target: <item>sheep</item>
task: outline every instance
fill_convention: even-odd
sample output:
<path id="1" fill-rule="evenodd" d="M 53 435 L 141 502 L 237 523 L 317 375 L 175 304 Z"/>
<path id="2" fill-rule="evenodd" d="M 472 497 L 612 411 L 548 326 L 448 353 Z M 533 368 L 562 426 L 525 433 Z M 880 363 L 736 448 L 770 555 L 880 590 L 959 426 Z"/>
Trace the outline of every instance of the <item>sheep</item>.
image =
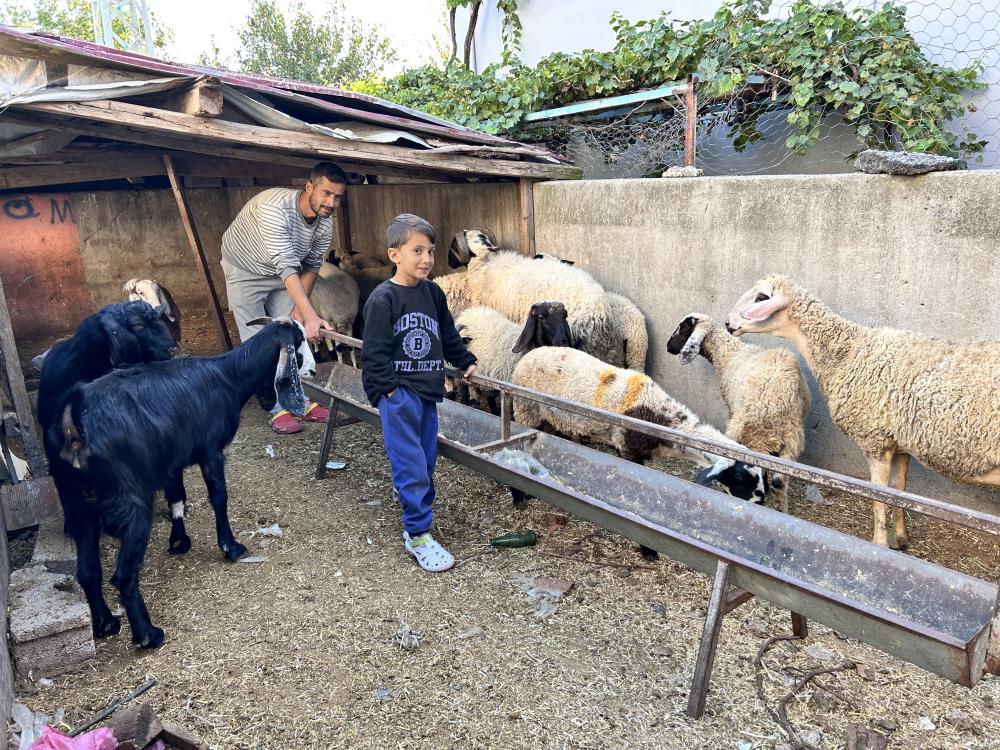
<path id="1" fill-rule="evenodd" d="M 959 343 L 936 339 L 893 328 L 864 326 L 844 319 L 822 304 L 817 297 L 779 274 L 763 278 L 740 298 L 727 318 L 727 327 L 733 334 L 766 333 L 791 340 L 809 365 L 826 399 L 834 423 L 858 444 L 867 458 L 871 482 L 904 491 L 910 456 L 949 479 L 1000 489 L 1000 391 L 996 387 L 996 376 L 1000 369 L 1000 342 Z M 874 543 L 899 548 L 907 546 L 908 538 L 903 509 L 895 508 L 892 529 L 887 528 L 886 505 L 874 502 Z"/>
<path id="2" fill-rule="evenodd" d="M 563 347 L 545 347 L 527 353 L 514 368 L 513 383 L 568 400 L 591 404 L 595 407 L 739 446 L 674 399 L 644 373 L 610 366 L 585 352 Z M 756 503 L 762 502 L 768 490 L 767 475 L 762 469 L 725 458 L 719 458 L 699 449 L 680 446 L 646 434 L 585 418 L 566 411 L 522 398 L 514 398 L 513 403 L 514 420 L 526 427 L 539 428 L 545 426 L 571 439 L 587 441 L 614 448 L 621 457 L 642 464 L 651 459 L 675 456 L 687 459 L 704 468 L 695 479 L 697 483 L 707 485 L 717 480 L 728 494 Z M 640 546 L 643 556 L 650 560 L 659 557 L 654 550 Z M 512 490 L 515 506 L 524 505 L 524 495 Z"/>
<path id="3" fill-rule="evenodd" d="M 621 354 L 612 358 L 622 361 L 626 368 L 645 372 L 646 357 L 648 352 L 648 334 L 645 317 L 637 305 L 623 295 L 606 290 L 606 296 L 615 320 L 615 327 L 621 338 L 623 348 Z M 538 253 L 533 256 L 535 260 L 551 259 L 570 266 L 576 265 L 574 261 L 546 253 Z"/>
<path id="4" fill-rule="evenodd" d="M 707 315 L 691 313 L 681 321 L 667 342 L 667 349 L 670 354 L 679 355 L 683 364 L 689 364 L 700 354 L 712 364 L 718 377 L 722 396 L 731 414 L 725 435 L 751 449 L 792 460 L 798 459 L 805 447 L 805 420 L 811 406 L 811 395 L 795 356 L 784 348 L 765 349 L 742 342 L 728 333 L 722 325 Z M 783 477 L 771 475 L 771 486 L 779 492 L 779 508 L 787 513 L 787 482 Z"/>
<path id="5" fill-rule="evenodd" d="M 568 346 L 571 342 L 571 333 L 568 326 L 566 307 L 559 302 L 538 302 L 532 305 L 524 325 L 520 326 L 491 308 L 478 306 L 465 310 L 455 321 L 457 329 L 468 348 L 477 358 L 477 374 L 508 382 L 512 379 L 515 365 L 524 353 L 540 346 Z M 496 393 L 490 392 L 488 398 L 491 413 L 499 414 Z M 474 387 L 470 387 L 470 395 L 475 395 Z"/>
<path id="6" fill-rule="evenodd" d="M 351 336 L 359 308 L 359 287 L 351 276 L 333 263 L 323 263 L 309 297 L 311 303 L 318 316 L 329 323 L 337 333 Z M 334 343 L 328 339 L 324 339 L 329 352 L 334 351 Z M 314 350 L 318 351 L 318 345 L 314 345 Z"/>
<path id="7" fill-rule="evenodd" d="M 533 301 L 555 297 L 565 304 L 569 313 L 569 324 L 578 345 L 585 351 L 616 365 L 624 364 L 621 338 L 616 330 L 612 312 L 603 288 L 586 271 L 549 259 L 534 260 L 515 252 L 498 250 L 483 230 L 465 230 L 462 234 L 471 254 L 467 270 L 459 274 L 450 274 L 437 282 L 445 292 L 453 314 L 475 304 L 493 307 L 514 322 L 522 320 Z"/>
<path id="8" fill-rule="evenodd" d="M 173 355 L 175 343 L 165 324 L 163 309 L 150 307 L 145 301 L 112 303 L 82 321 L 72 337 L 53 346 L 46 354 L 39 381 L 37 415 L 43 438 L 43 444 L 57 491 L 64 504 L 72 501 L 78 488 L 62 462 L 57 460 L 62 446 L 61 438 L 52 439 L 51 427 L 58 423 L 70 391 L 75 384 L 91 382 L 115 368 L 167 359 Z"/>
<path id="9" fill-rule="evenodd" d="M 164 312 L 165 322 L 176 344 L 181 345 L 181 313 L 168 289 L 154 280 L 133 278 L 126 282 L 123 289 L 128 301 L 142 300 L 154 308 L 161 307 Z"/>
<path id="10" fill-rule="evenodd" d="M 590 404 L 598 408 L 714 439 L 733 446 L 739 445 L 699 418 L 685 406 L 673 398 L 645 374 L 609 365 L 582 351 L 563 347 L 544 347 L 525 354 L 514 368 L 513 383 L 565 399 Z M 652 458 L 679 456 L 707 468 L 698 477 L 705 484 L 716 479 L 733 495 L 756 502 L 762 501 L 766 491 L 766 477 L 761 469 L 723 458 L 719 458 L 699 449 L 675 446 L 652 436 L 578 416 L 565 411 L 521 398 L 514 398 L 514 420 L 533 429 L 546 423 L 560 433 L 578 440 L 584 439 L 613 448 L 627 460 L 644 463 Z"/>
<path id="11" fill-rule="evenodd" d="M 198 463 L 215 513 L 218 544 L 228 560 L 236 560 L 247 551 L 233 536 L 227 513 L 227 495 L 223 451 L 237 432 L 242 408 L 252 395 L 268 390 L 276 393 L 282 406 L 297 415 L 303 414 L 307 401 L 298 375 L 313 372 L 315 366 L 301 326 L 283 319 L 272 323 L 239 347 L 215 357 L 180 358 L 114 372 L 88 384 L 78 384 L 70 392 L 60 418 L 48 427 L 47 441 L 61 445 L 56 462 L 74 479 L 77 492 L 62 498 L 68 527 L 77 544 L 78 578 L 90 605 L 95 637 L 118 634 L 121 624 L 108 608 L 101 591 L 101 567 L 98 542 L 102 530 L 121 539 L 116 569 L 111 581 L 118 589 L 132 629 L 132 642 L 144 649 L 161 646 L 165 633 L 152 624 L 138 587 L 138 575 L 149 541 L 154 493 L 161 487 L 183 488 L 183 468 Z M 86 492 L 95 494 L 97 503 L 84 500 Z M 266 323 L 271 319 L 256 319 L 251 325 Z"/>

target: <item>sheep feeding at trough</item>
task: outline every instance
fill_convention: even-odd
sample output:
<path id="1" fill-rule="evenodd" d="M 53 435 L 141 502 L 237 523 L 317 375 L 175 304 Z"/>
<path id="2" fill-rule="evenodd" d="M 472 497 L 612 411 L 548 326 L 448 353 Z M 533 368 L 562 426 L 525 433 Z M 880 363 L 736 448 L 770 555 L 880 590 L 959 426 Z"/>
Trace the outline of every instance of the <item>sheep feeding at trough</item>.
<path id="1" fill-rule="evenodd" d="M 750 449 L 793 460 L 798 459 L 805 447 L 805 420 L 811 405 L 811 395 L 794 354 L 784 349 L 765 349 L 741 341 L 727 332 L 722 325 L 707 315 L 691 313 L 682 320 L 668 340 L 667 349 L 670 354 L 679 355 L 683 364 L 690 364 L 699 354 L 714 366 L 723 398 L 730 414 L 725 434 Z M 787 512 L 787 479 L 772 474 L 771 487 L 778 491 L 781 511 Z"/>
<path id="2" fill-rule="evenodd" d="M 772 275 L 760 280 L 740 298 L 727 317 L 727 327 L 733 334 L 766 333 L 790 340 L 806 360 L 827 400 L 832 420 L 863 449 L 872 482 L 904 491 L 911 456 L 934 471 L 952 480 L 994 488 L 1000 487 L 1000 394 L 994 382 L 1000 369 L 1000 342 L 959 343 L 941 340 L 887 327 L 874 328 L 854 323 L 834 313 L 815 296 L 784 276 Z M 908 543 L 904 511 L 896 507 L 890 528 L 885 503 L 874 503 L 874 542 L 900 549 Z"/>

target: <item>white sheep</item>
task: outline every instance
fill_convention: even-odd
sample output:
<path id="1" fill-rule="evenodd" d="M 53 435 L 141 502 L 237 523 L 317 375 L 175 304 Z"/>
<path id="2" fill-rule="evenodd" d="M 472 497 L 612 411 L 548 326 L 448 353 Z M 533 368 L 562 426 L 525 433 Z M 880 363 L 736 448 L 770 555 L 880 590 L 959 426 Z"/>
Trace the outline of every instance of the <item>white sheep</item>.
<path id="1" fill-rule="evenodd" d="M 142 300 L 152 307 L 162 307 L 164 311 L 164 322 L 175 342 L 179 345 L 181 341 L 181 314 L 179 309 L 168 289 L 153 279 L 141 279 L 133 278 L 126 282 L 122 290 L 127 296 L 125 301 L 133 301 Z"/>
<path id="2" fill-rule="evenodd" d="M 610 357 L 609 361 L 623 363 L 626 368 L 645 372 L 646 359 L 648 351 L 648 333 L 645 317 L 636 304 L 623 295 L 605 290 L 606 297 L 615 321 L 615 326 L 622 343 L 622 350 L 620 354 Z M 538 253 L 533 256 L 535 260 L 550 259 L 572 267 L 576 262 L 548 253 Z"/>
<path id="3" fill-rule="evenodd" d="M 513 378 L 514 384 L 664 426 L 713 439 L 734 446 L 739 444 L 698 418 L 693 412 L 668 394 L 644 373 L 611 366 L 582 351 L 560 347 L 543 347 L 528 353 L 515 366 Z M 646 434 L 601 422 L 522 398 L 515 398 L 513 403 L 514 419 L 521 424 L 534 429 L 546 424 L 572 439 L 590 441 L 613 448 L 626 459 L 643 463 L 652 458 L 681 457 L 707 469 L 698 476 L 699 483 L 720 482 L 730 494 L 754 502 L 762 502 L 768 489 L 765 471 L 727 458 L 719 458 L 703 450 L 675 445 Z"/>
<path id="4" fill-rule="evenodd" d="M 615 292 L 605 292 L 615 323 L 615 327 L 622 341 L 623 349 L 621 357 L 625 364 L 625 368 L 644 372 L 645 368 L 648 349 L 648 335 L 645 317 L 639 308 L 631 300 Z"/>
<path id="5" fill-rule="evenodd" d="M 848 321 L 825 307 L 815 296 L 781 275 L 773 275 L 763 278 L 741 297 L 727 318 L 727 328 L 735 334 L 766 333 L 791 340 L 808 363 L 826 399 L 834 422 L 862 448 L 868 462 L 872 482 L 904 491 L 911 455 L 929 468 L 953 480 L 1000 489 L 1000 391 L 995 383 L 1000 369 L 1000 342 L 958 343 L 935 339 L 896 329 L 868 327 Z M 893 529 L 887 529 L 886 504 L 874 503 L 874 543 L 900 548 L 908 542 L 903 509 L 895 508 Z"/>
<path id="6" fill-rule="evenodd" d="M 318 316 L 330 324 L 336 332 L 346 335 L 351 335 L 353 326 L 359 307 L 359 287 L 353 278 L 336 265 L 331 263 L 323 263 L 309 297 L 311 303 Z M 334 342 L 328 339 L 324 340 L 329 351 L 334 351 Z M 319 348 L 313 344 L 314 349 Z"/>
<path id="7" fill-rule="evenodd" d="M 764 349 L 741 341 L 728 333 L 722 325 L 707 315 L 691 313 L 682 320 L 666 343 L 669 354 L 679 355 L 683 365 L 692 362 L 699 354 L 712 364 L 718 377 L 722 395 L 730 414 L 726 435 L 750 449 L 792 460 L 798 459 L 805 447 L 805 421 L 811 405 L 811 395 L 794 354 L 783 348 Z M 771 474 L 771 485 L 779 494 L 779 508 L 787 513 L 787 479 Z"/>
<path id="8" fill-rule="evenodd" d="M 467 347 L 477 357 L 477 374 L 508 382 L 512 379 L 515 366 L 525 353 L 540 346 L 552 346 L 565 347 L 571 344 L 572 335 L 568 326 L 566 307 L 559 302 L 539 302 L 533 304 L 523 325 L 512 322 L 502 314 L 492 308 L 481 306 L 472 307 L 462 312 L 455 320 L 456 327 Z M 491 411 L 495 414 L 499 413 L 495 392 L 489 392 L 488 397 Z M 478 393 L 474 386 L 469 386 L 470 397 L 477 397 Z"/>
<path id="9" fill-rule="evenodd" d="M 515 252 L 497 250 L 483 230 L 467 230 L 463 233 L 471 255 L 467 270 L 442 277 L 436 280 L 447 295 L 450 310 L 461 310 L 474 305 L 484 305 L 494 308 L 515 322 L 523 320 L 533 302 L 542 299 L 558 299 L 565 304 L 569 314 L 569 324 L 578 345 L 584 350 L 616 365 L 624 364 L 622 340 L 616 329 L 612 311 L 603 289 L 586 271 L 546 258 L 535 260 Z"/>

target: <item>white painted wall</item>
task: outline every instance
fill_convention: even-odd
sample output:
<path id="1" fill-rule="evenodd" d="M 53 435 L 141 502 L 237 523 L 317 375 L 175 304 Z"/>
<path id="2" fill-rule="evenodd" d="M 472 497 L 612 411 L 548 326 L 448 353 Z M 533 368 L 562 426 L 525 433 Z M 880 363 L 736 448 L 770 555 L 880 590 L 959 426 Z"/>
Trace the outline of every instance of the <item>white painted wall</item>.
<path id="1" fill-rule="evenodd" d="M 985 67 L 981 77 L 990 87 L 970 97 L 977 110 L 955 124 L 956 129 L 967 129 L 990 141 L 982 162 L 970 163 L 971 168 L 1000 167 L 1000 0 L 899 0 L 909 7 L 910 29 L 933 63 L 961 67 L 981 58 Z M 518 11 L 523 27 L 522 60 L 530 65 L 554 51 L 577 52 L 586 49 L 609 50 L 615 42 L 609 19 L 616 9 L 633 21 L 657 16 L 663 10 L 679 20 L 711 17 L 720 3 L 715 0 L 520 0 Z M 709 173 L 797 173 L 851 171 L 850 165 L 842 156 L 854 150 L 853 129 L 833 123 L 822 148 L 803 158 L 788 155 L 782 143 L 791 130 L 778 121 L 766 141 L 742 154 L 734 154 L 727 144 L 718 140 L 703 144 L 700 163 Z M 490 0 L 483 1 L 474 45 L 473 64 L 478 71 L 501 58 L 501 16 Z M 458 25 L 460 42 L 468 20 L 460 17 Z M 775 2 L 776 13 L 781 13 L 791 2 Z M 879 3 L 847 1 L 847 5 L 875 5 Z"/>

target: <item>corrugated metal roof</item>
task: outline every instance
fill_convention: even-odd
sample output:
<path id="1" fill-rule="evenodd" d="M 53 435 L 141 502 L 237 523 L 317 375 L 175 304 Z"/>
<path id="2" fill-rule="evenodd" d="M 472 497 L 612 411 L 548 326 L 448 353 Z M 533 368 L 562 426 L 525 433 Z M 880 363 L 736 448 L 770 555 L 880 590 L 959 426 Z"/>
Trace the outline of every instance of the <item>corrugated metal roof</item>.
<path id="1" fill-rule="evenodd" d="M 368 95 L 299 81 L 238 73 L 206 66 L 178 64 L 77 39 L 46 33 L 30 33 L 0 25 L 0 54 L 4 54 L 102 66 L 158 74 L 197 76 L 211 75 L 230 85 L 251 90 L 328 113 L 323 119 L 329 121 L 331 115 L 381 125 L 389 128 L 409 130 L 464 143 L 499 146 L 514 146 L 516 142 L 468 128 L 432 115 Z"/>

